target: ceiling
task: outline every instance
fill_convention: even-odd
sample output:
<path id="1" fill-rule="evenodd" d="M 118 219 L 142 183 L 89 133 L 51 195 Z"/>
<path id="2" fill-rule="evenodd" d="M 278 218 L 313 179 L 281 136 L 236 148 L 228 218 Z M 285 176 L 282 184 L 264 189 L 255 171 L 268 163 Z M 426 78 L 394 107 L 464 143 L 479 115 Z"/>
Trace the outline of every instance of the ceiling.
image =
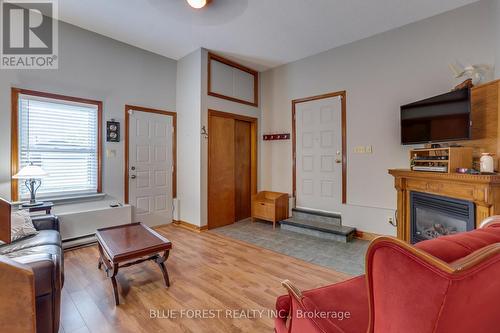
<path id="1" fill-rule="evenodd" d="M 204 47 L 231 58 L 237 58 L 261 71 L 389 30 L 477 1 L 473 0 L 290 0 L 214 0 L 207 8 L 200 10 L 191 9 L 184 0 L 59 0 L 59 16 L 61 20 L 149 51 L 174 59 L 179 59 L 200 47 Z"/>

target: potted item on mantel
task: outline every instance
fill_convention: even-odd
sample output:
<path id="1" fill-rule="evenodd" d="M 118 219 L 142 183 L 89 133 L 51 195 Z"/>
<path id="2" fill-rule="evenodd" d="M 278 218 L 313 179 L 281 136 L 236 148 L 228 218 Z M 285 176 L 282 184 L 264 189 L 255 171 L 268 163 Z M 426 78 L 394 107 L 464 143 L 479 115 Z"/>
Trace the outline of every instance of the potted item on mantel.
<path id="1" fill-rule="evenodd" d="M 483 153 L 481 154 L 480 163 L 480 172 L 483 173 L 494 173 L 494 160 L 491 153 Z"/>

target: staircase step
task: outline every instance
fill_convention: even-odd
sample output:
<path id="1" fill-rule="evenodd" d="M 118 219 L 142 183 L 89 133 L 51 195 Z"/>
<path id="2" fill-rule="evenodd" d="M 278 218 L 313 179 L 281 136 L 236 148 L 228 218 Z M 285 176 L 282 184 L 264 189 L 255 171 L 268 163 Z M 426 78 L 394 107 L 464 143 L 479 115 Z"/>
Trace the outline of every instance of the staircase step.
<path id="1" fill-rule="evenodd" d="M 341 219 L 341 215 L 339 214 L 326 212 L 307 209 L 299 208 L 293 208 L 292 211 L 293 218 L 301 220 L 321 222 L 334 224 L 338 226 L 342 226 Z"/>
<path id="2" fill-rule="evenodd" d="M 352 227 L 342 226 L 330 223 L 310 220 L 304 220 L 293 217 L 280 222 L 281 228 L 282 229 L 300 233 L 318 237 L 320 238 L 333 240 L 343 242 L 349 242 L 354 238 L 356 229 Z"/>

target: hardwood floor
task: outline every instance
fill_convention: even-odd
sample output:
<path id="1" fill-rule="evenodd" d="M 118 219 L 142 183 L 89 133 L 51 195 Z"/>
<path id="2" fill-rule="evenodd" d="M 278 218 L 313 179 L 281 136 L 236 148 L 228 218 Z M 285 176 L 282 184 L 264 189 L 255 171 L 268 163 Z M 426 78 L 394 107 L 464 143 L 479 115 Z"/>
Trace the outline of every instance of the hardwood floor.
<path id="1" fill-rule="evenodd" d="M 98 249 L 93 246 L 65 252 L 65 284 L 62 294 L 61 319 L 61 333 L 104 332 L 273 332 L 273 320 L 265 312 L 263 318 L 241 318 L 244 310 L 261 310 L 274 309 L 275 298 L 285 292 L 280 285 L 281 280 L 289 279 L 302 289 L 308 289 L 344 280 L 349 276 L 322 267 L 209 232 L 195 233 L 173 225 L 168 225 L 155 229 L 172 241 L 173 249 L 167 263 L 171 284 L 170 288 L 165 288 L 160 270 L 152 261 L 125 268 L 119 272 L 117 278 L 119 286 L 121 304 L 115 308 L 111 283 L 102 270 L 97 269 Z M 214 310 L 210 314 L 220 314 L 211 319 L 190 319 L 194 314 L 185 310 Z M 150 318 L 150 310 L 156 311 L 165 316 L 173 313 L 184 318 Z M 226 309 L 240 312 L 232 312 L 233 318 L 226 316 Z M 253 311 L 244 313 L 252 315 Z"/>

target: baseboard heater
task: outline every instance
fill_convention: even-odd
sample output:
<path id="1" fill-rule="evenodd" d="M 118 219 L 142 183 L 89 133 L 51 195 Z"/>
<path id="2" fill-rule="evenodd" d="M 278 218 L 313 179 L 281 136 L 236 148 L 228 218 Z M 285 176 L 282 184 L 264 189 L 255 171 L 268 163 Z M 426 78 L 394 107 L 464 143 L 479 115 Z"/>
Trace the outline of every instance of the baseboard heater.
<path id="1" fill-rule="evenodd" d="M 100 228 L 109 227 L 124 224 L 131 223 L 131 205 L 124 205 L 117 207 L 111 207 L 103 200 L 98 202 L 88 202 L 83 204 L 79 204 L 57 207 L 54 212 L 59 217 L 60 223 L 60 230 L 64 249 L 77 247 L 89 244 L 95 242 L 95 231 Z"/>
<path id="2" fill-rule="evenodd" d="M 66 239 L 62 241 L 62 245 L 64 250 L 69 250 L 87 246 L 97 243 L 97 241 L 95 237 L 95 234 L 91 234 L 83 236 L 67 239 Z"/>

